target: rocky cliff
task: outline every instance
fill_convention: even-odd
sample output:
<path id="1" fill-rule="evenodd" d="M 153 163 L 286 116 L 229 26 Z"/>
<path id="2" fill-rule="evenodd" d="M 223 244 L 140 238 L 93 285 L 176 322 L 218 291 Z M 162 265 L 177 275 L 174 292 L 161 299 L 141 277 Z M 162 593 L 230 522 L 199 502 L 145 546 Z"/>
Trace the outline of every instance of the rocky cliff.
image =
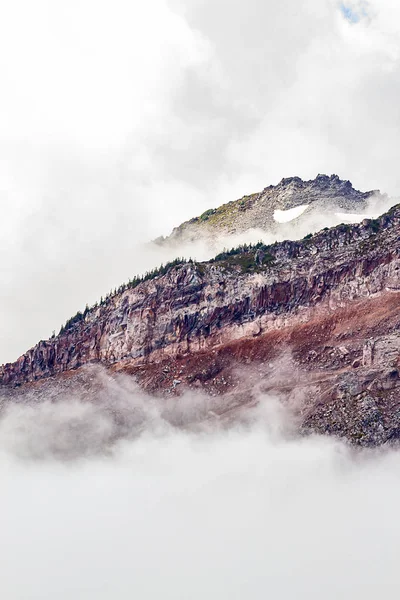
<path id="1" fill-rule="evenodd" d="M 133 374 L 145 389 L 161 394 L 174 395 L 188 388 L 203 389 L 212 397 L 227 398 L 221 405 L 221 413 L 252 401 L 254 393 L 275 392 L 295 405 L 301 430 L 336 433 L 361 444 L 376 444 L 396 439 L 400 431 L 399 365 L 400 345 L 400 205 L 377 219 L 366 220 L 356 225 L 340 225 L 299 241 L 287 241 L 267 246 L 260 244 L 223 253 L 208 263 L 187 262 L 173 266 L 164 273 L 127 287 L 71 322 L 58 336 L 42 341 L 13 363 L 0 367 L 0 381 L 4 389 L 22 389 L 50 379 L 55 381 L 80 371 L 86 364 L 101 363 L 110 371 Z"/>
<path id="2" fill-rule="evenodd" d="M 283 178 L 277 186 L 270 185 L 261 191 L 223 205 L 215 209 L 209 209 L 199 216 L 183 223 L 174 229 L 169 237 L 157 240 L 161 243 L 177 244 L 207 237 L 211 239 L 220 236 L 227 236 L 247 232 L 252 229 L 269 233 L 276 239 L 292 238 L 294 231 L 302 235 L 320 229 L 327 225 L 331 226 L 343 222 L 356 222 L 367 216 L 377 216 L 394 203 L 378 190 L 363 192 L 354 189 L 350 181 L 341 179 L 336 175 L 318 175 L 314 180 L 304 181 L 298 177 Z"/>

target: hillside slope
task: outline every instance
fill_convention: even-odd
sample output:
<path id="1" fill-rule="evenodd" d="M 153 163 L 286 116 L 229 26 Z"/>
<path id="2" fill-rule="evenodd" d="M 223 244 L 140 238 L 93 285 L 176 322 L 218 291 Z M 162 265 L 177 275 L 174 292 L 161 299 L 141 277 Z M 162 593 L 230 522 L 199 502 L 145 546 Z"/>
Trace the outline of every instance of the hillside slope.
<path id="1" fill-rule="evenodd" d="M 356 222 L 367 216 L 378 216 L 391 205 L 387 196 L 378 190 L 363 192 L 354 189 L 350 181 L 342 180 L 336 175 L 318 175 L 314 180 L 304 181 L 298 177 L 285 178 L 276 186 L 270 185 L 260 192 L 252 194 L 214 209 L 209 209 L 199 216 L 183 223 L 174 229 L 169 237 L 158 239 L 158 243 L 178 244 L 184 242 L 191 242 L 199 238 L 212 238 L 244 233 L 254 229 L 269 233 L 280 239 L 293 237 L 295 225 L 297 233 L 303 234 L 343 222 Z"/>
<path id="2" fill-rule="evenodd" d="M 68 326 L 60 335 L 38 344 L 14 363 L 0 367 L 0 379 L 4 391 L 30 389 L 51 378 L 55 383 L 73 375 L 92 362 L 104 365 L 109 371 L 134 375 L 143 388 L 157 394 L 170 396 L 188 389 L 205 390 L 212 398 L 221 398 L 220 414 L 253 402 L 256 391 L 278 394 L 296 409 L 300 428 L 306 431 L 332 432 L 362 444 L 376 444 L 397 438 L 400 431 L 399 367 L 400 345 L 400 206 L 396 206 L 377 220 L 365 220 L 357 225 L 341 225 L 297 242 L 288 241 L 268 246 L 244 247 L 220 255 L 208 263 L 189 262 L 173 266 L 164 273 L 127 287 Z M 245 364 L 245 376 L 240 372 Z"/>

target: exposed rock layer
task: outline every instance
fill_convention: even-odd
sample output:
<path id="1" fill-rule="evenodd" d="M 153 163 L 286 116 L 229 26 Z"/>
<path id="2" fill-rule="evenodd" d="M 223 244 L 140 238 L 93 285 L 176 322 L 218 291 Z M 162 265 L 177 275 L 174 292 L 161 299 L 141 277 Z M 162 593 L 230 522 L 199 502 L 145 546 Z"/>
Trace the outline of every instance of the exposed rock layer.
<path id="1" fill-rule="evenodd" d="M 58 375 L 59 379 L 92 362 L 104 364 L 110 371 L 134 374 L 143 388 L 170 396 L 186 388 L 205 389 L 212 397 L 225 396 L 221 414 L 251 400 L 256 389 L 280 394 L 296 405 L 302 430 L 335 433 L 364 445 L 378 444 L 398 438 L 400 430 L 399 374 L 400 336 L 400 206 L 396 206 L 377 220 L 365 220 L 357 226 L 341 225 L 298 242 L 289 241 L 232 255 L 226 254 L 208 263 L 188 263 L 170 269 L 167 273 L 114 296 L 104 305 L 88 312 L 83 319 L 55 338 L 41 342 L 13 363 L 0 368 L 1 383 L 8 389 Z"/>

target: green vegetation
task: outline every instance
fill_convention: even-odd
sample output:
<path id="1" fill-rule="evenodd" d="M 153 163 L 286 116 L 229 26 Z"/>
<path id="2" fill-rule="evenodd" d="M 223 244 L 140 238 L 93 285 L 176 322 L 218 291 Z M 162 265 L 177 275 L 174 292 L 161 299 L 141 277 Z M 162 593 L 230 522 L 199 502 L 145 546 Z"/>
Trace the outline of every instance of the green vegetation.
<path id="1" fill-rule="evenodd" d="M 215 213 L 217 209 L 209 209 L 202 213 L 202 215 L 198 218 L 202 221 L 205 221 L 209 219 L 209 217 Z"/>
<path id="2" fill-rule="evenodd" d="M 243 244 L 229 250 L 225 249 L 214 258 L 209 261 L 229 270 L 239 266 L 242 272 L 257 272 L 265 270 L 265 268 L 274 264 L 276 260 L 271 250 L 278 246 L 277 242 L 269 246 L 260 241 L 256 244 Z M 59 334 L 69 331 L 78 324 L 85 321 L 87 314 L 101 306 L 107 306 L 114 297 L 129 289 L 133 289 L 141 283 L 164 275 L 172 268 L 182 266 L 189 263 L 193 263 L 192 259 L 178 258 L 147 272 L 142 276 L 137 276 L 111 291 L 92 306 L 86 305 L 84 312 L 79 311 L 61 327 Z M 217 209 L 210 209 L 206 211 L 199 217 L 191 220 L 190 222 L 209 221 L 215 224 L 229 224 L 241 208 L 251 206 L 252 202 L 257 198 L 259 194 L 253 194 L 223 205 Z M 378 244 L 378 240 L 370 238 L 361 242 L 358 252 L 362 253 L 373 248 Z M 372 233 L 378 233 L 381 226 L 381 219 L 371 219 L 369 223 Z M 202 276 L 206 273 L 206 263 L 196 263 L 197 269 Z M 347 232 L 352 229 L 351 225 L 342 223 L 337 229 Z M 308 243 L 314 235 L 310 233 L 303 238 L 303 242 Z M 399 209 L 400 205 L 395 205 L 387 213 L 391 214 Z M 328 231 L 327 226 L 322 231 Z M 179 227 L 184 228 L 185 223 Z"/>
<path id="3" fill-rule="evenodd" d="M 220 253 L 213 259 L 209 262 L 218 263 L 223 267 L 228 269 L 237 266 L 241 268 L 242 272 L 256 272 L 262 270 L 267 266 L 271 265 L 275 262 L 275 258 L 269 251 L 272 246 L 267 246 L 261 242 L 256 243 L 258 244 L 243 244 L 237 247 L 227 250 L 227 249 Z"/>
<path id="4" fill-rule="evenodd" d="M 132 289 L 136 287 L 141 283 L 166 274 L 171 268 L 193 262 L 192 259 L 177 258 L 152 270 L 147 272 L 142 276 L 136 276 L 132 279 L 111 291 L 104 297 L 106 298 L 101 297 L 100 302 L 95 304 L 90 308 L 87 304 L 83 313 L 79 311 L 64 324 L 60 327 L 59 335 L 74 328 L 74 326 L 80 322 L 85 320 L 86 315 L 91 311 L 101 306 L 107 306 L 114 297 L 122 293 L 128 289 Z"/>
<path id="5" fill-rule="evenodd" d="M 380 223 L 379 219 L 372 219 L 369 224 L 371 228 L 374 233 L 378 233 L 378 232 L 380 228 Z"/>
<path id="6" fill-rule="evenodd" d="M 257 272 L 264 269 L 275 262 L 275 258 L 268 250 L 273 246 L 267 246 L 260 241 L 256 244 L 243 244 L 237 247 L 222 252 L 210 261 L 212 263 L 219 263 L 222 267 L 229 268 L 239 266 L 243 272 Z M 99 304 L 96 302 L 92 307 L 86 306 L 83 312 L 79 311 L 64 324 L 60 329 L 59 334 L 67 332 L 73 329 L 79 323 L 84 322 L 88 313 L 102 306 L 107 306 L 114 297 L 129 289 L 134 289 L 140 284 L 166 274 L 170 269 L 188 264 L 193 264 L 193 259 L 177 258 L 152 270 L 147 272 L 142 276 L 136 276 L 132 279 L 111 291 L 105 297 L 101 297 Z M 196 263 L 198 269 L 201 275 L 205 275 L 205 267 L 204 263 Z"/>
<path id="7" fill-rule="evenodd" d="M 266 246 L 263 242 L 259 242 L 255 244 L 242 244 L 229 250 L 225 249 L 209 261 L 213 263 L 228 259 L 230 257 L 237 255 L 253 252 L 260 250 L 267 252 L 270 246 Z"/>
<path id="8" fill-rule="evenodd" d="M 61 328 L 59 334 L 63 333 L 68 330 L 72 329 L 75 324 L 83 320 L 83 313 L 79 311 L 76 314 L 68 320 L 67 321 Z"/>
<path id="9" fill-rule="evenodd" d="M 182 230 L 189 225 L 196 223 L 199 224 L 207 223 L 207 226 L 226 227 L 233 226 L 238 214 L 245 209 L 250 207 L 255 199 L 260 195 L 256 193 L 246 196 L 244 196 L 240 199 L 226 203 L 215 209 L 208 209 L 203 214 L 180 225 L 178 229 Z"/>

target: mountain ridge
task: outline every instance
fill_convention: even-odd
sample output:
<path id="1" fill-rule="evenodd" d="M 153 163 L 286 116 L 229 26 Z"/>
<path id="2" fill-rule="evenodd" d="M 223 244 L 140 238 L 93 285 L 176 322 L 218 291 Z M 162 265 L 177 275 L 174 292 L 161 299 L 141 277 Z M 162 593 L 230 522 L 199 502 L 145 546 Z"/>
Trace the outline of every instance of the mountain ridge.
<path id="1" fill-rule="evenodd" d="M 255 390 L 276 394 L 295 407 L 300 431 L 336 434 L 360 445 L 374 445 L 396 441 L 400 436 L 400 296 L 400 205 L 396 205 L 377 219 L 364 219 L 359 225 L 342 224 L 305 236 L 302 240 L 240 246 L 220 253 L 209 261 L 178 260 L 126 285 L 69 323 L 58 335 L 39 343 L 14 362 L 0 367 L 0 387 L 8 398 L 20 398 L 25 390 L 39 390 L 81 377 L 94 365 L 102 365 L 112 377 L 121 374 L 133 376 L 141 387 L 152 394 L 171 397 L 192 389 L 220 399 L 220 415 L 232 414 L 255 401 Z M 244 367 L 245 375 L 237 375 Z"/>
<path id="2" fill-rule="evenodd" d="M 343 224 L 330 229 L 326 229 L 314 235 L 306 236 L 303 240 L 278 242 L 267 246 L 262 243 L 239 246 L 229 251 L 224 251 L 209 261 L 198 263 L 189 259 L 176 259 L 169 268 L 164 266 L 159 274 L 157 269 L 140 279 L 133 279 L 133 285 L 121 286 L 120 291 L 106 298 L 103 305 L 96 305 L 82 314 L 82 318 L 75 321 L 71 318 L 69 327 L 62 328 L 59 335 L 40 342 L 13 363 L 8 363 L 0 367 L 0 383 L 7 383 L 7 372 L 15 366 L 25 364 L 27 355 L 41 357 L 42 349 L 49 347 L 57 347 L 61 340 L 86 329 L 89 324 L 97 329 L 100 323 L 106 322 L 109 318 L 110 307 L 123 305 L 127 297 L 132 293 L 144 300 L 149 296 L 149 289 L 164 289 L 168 280 L 172 278 L 173 284 L 178 290 L 183 289 L 183 294 L 189 296 L 190 302 L 196 302 L 198 293 L 202 286 L 205 270 L 209 274 L 212 280 L 217 279 L 221 285 L 227 280 L 243 275 L 243 281 L 250 276 L 275 274 L 272 285 L 278 284 L 277 274 L 282 277 L 283 260 L 306 260 L 301 269 L 315 269 L 315 264 L 310 264 L 310 257 L 322 251 L 330 253 L 346 245 L 351 246 L 350 241 L 361 230 L 364 234 L 360 241 L 376 244 L 376 237 L 383 223 L 388 221 L 397 223 L 400 216 L 400 204 L 396 206 L 376 220 L 365 220 L 359 225 L 349 225 Z M 103 354 L 106 362 L 113 362 L 112 355 L 104 354 L 99 346 L 94 354 L 90 354 L 90 360 L 102 360 Z M 162 295 L 157 298 L 153 298 L 150 304 L 153 311 L 162 305 L 163 299 Z M 151 353 L 145 344 L 138 344 L 142 351 L 137 350 L 137 355 L 145 357 Z M 78 356 L 69 367 L 81 366 L 82 362 Z M 120 323 L 117 317 L 116 328 L 128 324 L 123 317 Z M 296 297 L 299 292 L 299 288 L 292 290 L 292 296 Z M 360 263 L 366 260 L 367 255 L 360 255 Z M 122 330 L 110 332 L 111 336 L 122 333 Z M 60 365 L 66 366 L 70 363 L 61 361 Z M 52 367 L 52 358 L 48 362 Z M 50 368 L 49 375 L 54 374 Z M 20 373 L 25 372 L 22 366 Z M 365 253 L 366 244 L 362 249 Z M 33 374 L 33 380 L 38 379 Z M 307 279 L 311 278 L 308 272 Z M 119 355 L 118 359 L 125 358 Z"/>
<path id="3" fill-rule="evenodd" d="M 241 234 L 252 228 L 284 236 L 293 232 L 277 219 L 277 212 L 290 210 L 303 206 L 304 211 L 290 220 L 298 227 L 311 218 L 315 220 L 315 228 L 321 228 L 327 224 L 327 212 L 332 225 L 339 224 L 346 214 L 352 219 L 354 212 L 366 216 L 365 212 L 373 208 L 369 205 L 387 204 L 388 198 L 386 194 L 381 194 L 380 189 L 361 192 L 355 189 L 349 180 L 341 180 L 336 174 L 328 175 L 320 174 L 314 179 L 305 181 L 296 176 L 284 178 L 276 185 L 267 186 L 260 192 L 244 196 L 240 199 L 229 202 L 217 208 L 204 211 L 201 215 L 184 222 L 174 229 L 169 236 L 158 238 L 155 242 L 159 244 L 175 244 L 195 241 L 198 237 Z M 385 210 L 375 210 L 374 217 Z"/>

